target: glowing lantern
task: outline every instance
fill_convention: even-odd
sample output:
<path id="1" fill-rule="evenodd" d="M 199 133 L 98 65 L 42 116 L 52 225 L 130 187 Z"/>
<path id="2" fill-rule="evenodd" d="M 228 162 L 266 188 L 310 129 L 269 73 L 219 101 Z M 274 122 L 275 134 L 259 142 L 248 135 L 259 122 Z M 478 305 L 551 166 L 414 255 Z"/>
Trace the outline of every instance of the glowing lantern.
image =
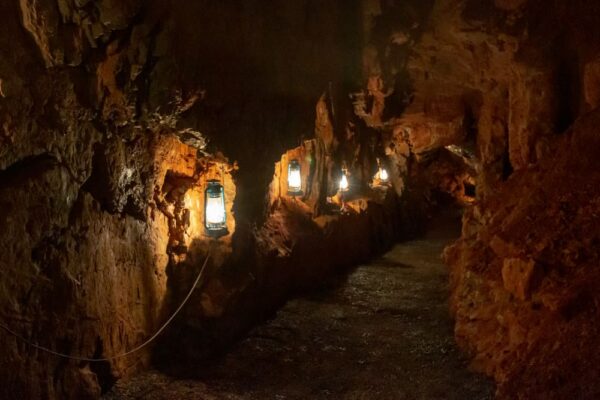
<path id="1" fill-rule="evenodd" d="M 389 177 L 388 173 L 385 168 L 380 167 L 379 169 L 378 176 L 380 181 L 383 182 L 387 182 L 389 179 Z"/>
<path id="2" fill-rule="evenodd" d="M 300 163 L 296 160 L 290 160 L 288 167 L 288 195 L 297 195 L 301 194 L 302 189 L 302 185 L 301 168 Z"/>
<path id="3" fill-rule="evenodd" d="M 378 170 L 374 177 L 374 183 L 375 185 L 386 186 L 385 184 L 387 184 L 389 180 L 389 175 L 387 171 L 381 164 L 381 162 L 379 158 L 377 158 L 377 162 Z"/>
<path id="4" fill-rule="evenodd" d="M 349 184 L 347 176 L 345 171 L 343 171 L 342 176 L 339 183 L 339 188 L 340 192 L 344 192 L 348 191 L 349 187 Z"/>
<path id="5" fill-rule="evenodd" d="M 207 187 L 205 191 L 205 228 L 210 233 L 226 230 L 226 213 L 224 191 L 223 186 L 216 180 L 211 180 L 207 182 Z"/>

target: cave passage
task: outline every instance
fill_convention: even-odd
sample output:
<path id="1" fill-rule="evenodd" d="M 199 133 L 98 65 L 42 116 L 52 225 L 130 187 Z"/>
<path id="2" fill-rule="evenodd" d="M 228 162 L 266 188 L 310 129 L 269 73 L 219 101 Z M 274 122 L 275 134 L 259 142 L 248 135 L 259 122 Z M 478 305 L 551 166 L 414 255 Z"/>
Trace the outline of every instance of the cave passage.
<path id="1" fill-rule="evenodd" d="M 399 399 L 600 400 L 600 0 L 0 0 L 0 400 L 199 399 L 395 400 Z"/>
<path id="2" fill-rule="evenodd" d="M 292 300 L 279 310 L 273 319 L 255 328 L 223 357 L 209 367 L 203 366 L 190 370 L 188 379 L 173 378 L 155 371 L 147 372 L 128 380 L 121 381 L 105 396 L 105 400 L 132 399 L 399 399 L 485 399 L 493 397 L 493 385 L 482 376 L 470 372 L 453 339 L 452 324 L 447 305 L 448 291 L 447 269 L 440 260 L 440 255 L 445 246 L 459 235 L 459 218 L 456 212 L 447 212 L 434 219 L 428 232 L 419 239 L 397 244 L 387 254 L 367 264 L 360 265 L 351 273 L 330 286 Z"/>

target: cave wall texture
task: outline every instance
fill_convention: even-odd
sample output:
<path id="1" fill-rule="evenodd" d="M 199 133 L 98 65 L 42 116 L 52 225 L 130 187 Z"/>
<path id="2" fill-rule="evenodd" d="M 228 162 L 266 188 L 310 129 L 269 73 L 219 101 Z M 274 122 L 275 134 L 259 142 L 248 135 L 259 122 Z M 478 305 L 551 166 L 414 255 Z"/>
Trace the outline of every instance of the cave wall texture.
<path id="1" fill-rule="evenodd" d="M 0 398 L 96 399 L 117 380 L 153 364 L 177 372 L 177 363 L 203 362 L 269 313 L 293 291 L 313 286 L 338 269 L 368 258 L 418 226 L 440 191 L 466 207 L 462 238 L 444 253 L 450 268 L 455 335 L 477 369 L 496 378 L 500 398 L 594 398 L 598 396 L 598 300 L 597 159 L 600 94 L 600 6 L 591 1 L 493 0 L 277 0 L 273 1 L 95 0 L 8 0 L 0 2 L 0 272 L 0 318 L 28 340 L 63 353 L 98 358 L 122 353 L 147 339 L 183 299 L 209 252 L 211 256 L 201 284 L 172 326 L 151 346 L 131 356 L 100 363 L 64 360 L 35 349 L 3 331 L 0 335 Z M 208 237 L 203 230 L 203 194 L 208 179 L 217 179 L 225 185 L 228 233 L 217 239 Z M 306 176 L 301 197 L 286 195 L 286 171 L 290 159 L 299 159 Z M 379 160 L 391 172 L 391 185 L 384 187 L 370 184 Z M 341 199 L 336 187 L 342 167 L 347 167 L 353 190 Z"/>
<path id="2" fill-rule="evenodd" d="M 599 398 L 598 361 L 597 229 L 598 111 L 598 61 L 600 54 L 600 4 L 588 1 L 484 1 L 436 0 L 429 9 L 423 25 L 392 18 L 395 2 L 372 2 L 378 25 L 370 43 L 365 54 L 365 70 L 370 72 L 369 82 L 381 80 L 376 90 L 384 95 L 383 123 L 393 126 L 394 134 L 406 136 L 414 154 L 426 159 L 432 150 L 443 147 L 464 158 L 465 166 L 475 170 L 477 201 L 464 212 L 462 238 L 444 252 L 451 274 L 451 309 L 456 320 L 455 333 L 458 343 L 473 358 L 473 366 L 498 381 L 498 398 L 544 399 Z M 395 3 L 405 15 L 422 16 L 417 5 Z M 400 114 L 392 99 L 404 90 L 408 97 Z M 442 171 L 439 157 L 434 173 Z"/>
<path id="3" fill-rule="evenodd" d="M 1 122 L 0 161 L 2 282 L 0 299 L 3 321 L 31 341 L 63 353 L 97 358 L 119 354 L 141 343 L 155 331 L 193 281 L 211 245 L 212 253 L 203 290 L 198 292 L 179 323 L 184 327 L 204 318 L 219 318 L 235 295 L 251 287 L 256 266 L 254 229 L 262 222 L 274 165 L 286 148 L 297 146 L 303 135 L 313 136 L 315 104 L 331 79 L 343 85 L 356 52 L 343 39 L 353 24 L 353 7 L 332 1 L 264 2 L 162 1 L 32 1 L 2 1 L 0 45 L 0 118 Z M 0 398 L 95 399 L 117 379 L 149 363 L 150 351 L 105 363 L 68 361 L 40 352 L 9 336 L 2 336 Z M 198 225 L 203 223 L 203 188 L 210 177 L 224 181 L 227 199 L 229 235 L 210 241 Z M 200 335 L 194 340 L 209 348 Z"/>
<path id="4" fill-rule="evenodd" d="M 62 353 L 90 358 L 110 357 L 134 348 L 155 332 L 188 292 L 208 253 L 211 257 L 200 285 L 186 308 L 156 343 L 130 356 L 102 362 L 66 360 L 33 348 L 5 331 L 1 336 L 0 398 L 96 399 L 118 379 L 147 367 L 151 362 L 164 367 L 173 361 L 200 362 L 235 339 L 255 321 L 266 316 L 292 292 L 315 284 L 338 268 L 350 265 L 388 247 L 415 218 L 398 190 L 381 188 L 348 198 L 348 212 L 339 214 L 339 199 L 330 200 L 344 159 L 358 176 L 373 172 L 376 146 L 367 145 L 381 134 L 361 126 L 347 94 L 361 85 L 362 4 L 358 1 L 223 1 L 128 1 L 12 0 L 0 3 L 0 124 L 1 271 L 0 304 L 3 323 L 30 341 Z M 310 179 L 315 189 L 300 200 L 274 194 L 273 188 L 280 180 L 276 166 L 284 154 L 300 146 L 311 146 Z M 208 179 L 218 179 L 225 187 L 228 233 L 213 239 L 204 232 L 203 196 Z M 400 186 L 407 171 L 405 150 L 394 179 Z"/>
<path id="5" fill-rule="evenodd" d="M 600 8 L 596 1 L 465 1 L 441 0 L 435 2 L 423 31 L 419 34 L 405 63 L 412 87 L 410 102 L 394 124 L 406 134 L 416 154 L 452 144 L 451 149 L 464 156 L 477 172 L 477 202 L 464 213 L 462 238 L 444 253 L 451 272 L 452 306 L 457 341 L 473 358 L 473 366 L 498 381 L 498 398 L 547 399 L 598 398 L 598 349 L 597 248 L 597 185 L 598 87 L 597 68 L 600 51 Z M 398 62 L 383 58 L 381 71 L 399 66 Z"/>

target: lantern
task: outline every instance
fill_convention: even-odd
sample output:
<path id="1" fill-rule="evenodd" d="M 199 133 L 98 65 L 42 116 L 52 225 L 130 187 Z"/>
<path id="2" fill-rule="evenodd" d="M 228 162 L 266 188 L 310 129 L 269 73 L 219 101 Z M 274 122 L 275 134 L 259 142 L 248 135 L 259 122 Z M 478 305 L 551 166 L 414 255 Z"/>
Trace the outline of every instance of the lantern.
<path id="1" fill-rule="evenodd" d="M 213 233 L 226 230 L 226 209 L 224 193 L 224 189 L 218 180 L 209 180 L 207 183 L 207 187 L 205 191 L 205 227 L 208 233 Z"/>
<path id="2" fill-rule="evenodd" d="M 380 167 L 378 173 L 378 177 L 380 181 L 384 183 L 388 182 L 389 178 L 389 177 L 388 173 L 386 169 L 382 167 Z"/>
<path id="3" fill-rule="evenodd" d="M 378 170 L 374 177 L 374 183 L 378 185 L 387 184 L 389 180 L 389 175 L 386 169 L 383 167 L 379 158 L 377 158 L 377 162 Z"/>
<path id="4" fill-rule="evenodd" d="M 294 159 L 289 162 L 288 169 L 288 178 L 287 176 L 288 184 L 288 195 L 300 195 L 302 192 L 302 187 L 301 166 L 299 162 Z"/>
<path id="5" fill-rule="evenodd" d="M 342 174 L 339 184 L 339 188 L 340 192 L 345 192 L 349 190 L 349 184 L 347 176 L 345 171 L 343 171 Z"/>

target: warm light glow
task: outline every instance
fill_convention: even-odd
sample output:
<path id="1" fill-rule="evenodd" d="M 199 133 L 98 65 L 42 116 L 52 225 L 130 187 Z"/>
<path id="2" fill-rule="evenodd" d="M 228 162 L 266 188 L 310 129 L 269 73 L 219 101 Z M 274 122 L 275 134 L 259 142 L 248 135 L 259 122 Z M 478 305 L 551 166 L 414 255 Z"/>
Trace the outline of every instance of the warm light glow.
<path id="1" fill-rule="evenodd" d="M 289 164 L 288 169 L 288 192 L 291 194 L 297 194 L 301 191 L 302 187 L 301 168 L 299 162 L 295 160 L 291 160 Z"/>
<path id="2" fill-rule="evenodd" d="M 380 168 L 379 173 L 379 179 L 383 182 L 387 182 L 389 178 L 388 172 L 387 172 L 385 168 Z"/>
<path id="3" fill-rule="evenodd" d="M 300 190 L 301 186 L 301 176 L 300 171 L 296 170 L 292 170 L 291 172 L 290 170 L 290 175 L 288 177 L 288 184 L 290 189 L 296 191 Z"/>
<path id="4" fill-rule="evenodd" d="M 189 213 L 189 225 L 187 226 L 185 232 L 186 234 L 185 239 L 188 247 L 193 239 L 202 236 L 204 229 L 202 206 L 203 206 L 203 192 L 194 187 L 186 192 L 184 199 L 185 203 L 184 207 Z"/>
<path id="5" fill-rule="evenodd" d="M 341 192 L 347 191 L 349 187 L 349 183 L 347 177 L 345 173 L 343 173 L 341 179 L 340 178 L 339 188 Z"/>
<path id="6" fill-rule="evenodd" d="M 215 198 L 211 197 L 208 197 L 206 207 L 206 218 L 207 224 L 219 224 L 225 222 L 225 212 L 223 203 L 220 197 Z"/>
<path id="7" fill-rule="evenodd" d="M 226 228 L 226 223 L 225 225 L 226 217 L 224 191 L 223 186 L 217 181 L 209 181 L 205 194 L 205 225 L 208 230 L 221 230 Z"/>

